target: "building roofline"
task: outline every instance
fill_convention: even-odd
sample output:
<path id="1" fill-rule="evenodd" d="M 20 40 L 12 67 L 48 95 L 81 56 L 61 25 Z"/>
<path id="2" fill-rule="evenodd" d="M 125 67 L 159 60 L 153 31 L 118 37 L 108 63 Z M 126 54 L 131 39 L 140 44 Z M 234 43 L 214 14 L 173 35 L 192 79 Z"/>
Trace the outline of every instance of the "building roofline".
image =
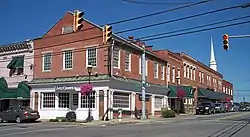
<path id="1" fill-rule="evenodd" d="M 9 44 L 1 45 L 0 48 L 0 56 L 11 54 L 17 54 L 21 52 L 29 52 L 33 51 L 33 42 L 32 40 L 28 40 L 26 41 L 13 43 Z"/>

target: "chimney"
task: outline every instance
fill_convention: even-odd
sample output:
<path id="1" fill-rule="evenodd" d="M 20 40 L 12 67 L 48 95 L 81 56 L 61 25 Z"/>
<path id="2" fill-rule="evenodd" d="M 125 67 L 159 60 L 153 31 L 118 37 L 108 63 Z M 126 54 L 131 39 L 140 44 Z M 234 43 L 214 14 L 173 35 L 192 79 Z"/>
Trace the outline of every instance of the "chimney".
<path id="1" fill-rule="evenodd" d="M 134 42 L 134 37 L 133 36 L 129 36 L 128 39 L 130 42 Z"/>
<path id="2" fill-rule="evenodd" d="M 153 46 L 146 46 L 146 49 L 150 51 L 153 51 L 153 48 L 152 50 Z"/>

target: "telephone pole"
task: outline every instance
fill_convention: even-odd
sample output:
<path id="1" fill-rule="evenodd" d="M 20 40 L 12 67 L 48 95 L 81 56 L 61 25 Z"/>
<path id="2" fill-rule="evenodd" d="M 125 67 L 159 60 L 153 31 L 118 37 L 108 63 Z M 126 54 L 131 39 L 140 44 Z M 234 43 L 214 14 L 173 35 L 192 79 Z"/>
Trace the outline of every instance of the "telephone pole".
<path id="1" fill-rule="evenodd" d="M 145 46 L 144 44 L 142 45 L 143 49 L 141 61 L 142 67 L 142 90 L 141 88 L 142 92 L 142 115 L 141 119 L 146 119 L 146 113 L 145 115 L 146 106 L 145 108 L 146 104 L 145 100 L 146 96 L 145 94 L 146 86 L 146 81 L 145 83 L 146 77 L 146 67 L 145 69 L 146 65 L 145 52 Z"/>

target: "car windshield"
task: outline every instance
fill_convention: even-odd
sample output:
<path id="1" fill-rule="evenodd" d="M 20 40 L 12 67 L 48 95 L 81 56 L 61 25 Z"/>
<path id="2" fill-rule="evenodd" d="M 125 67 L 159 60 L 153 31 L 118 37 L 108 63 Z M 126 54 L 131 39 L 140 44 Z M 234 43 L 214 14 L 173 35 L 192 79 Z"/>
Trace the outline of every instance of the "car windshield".
<path id="1" fill-rule="evenodd" d="M 220 103 L 216 103 L 215 106 L 218 107 L 222 105 Z"/>

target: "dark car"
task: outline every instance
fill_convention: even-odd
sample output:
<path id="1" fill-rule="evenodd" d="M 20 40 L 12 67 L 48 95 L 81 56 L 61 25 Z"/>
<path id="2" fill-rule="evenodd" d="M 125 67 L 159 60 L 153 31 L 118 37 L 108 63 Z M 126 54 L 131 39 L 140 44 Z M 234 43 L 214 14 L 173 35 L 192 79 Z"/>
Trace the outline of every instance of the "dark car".
<path id="1" fill-rule="evenodd" d="M 199 104 L 198 105 L 196 109 L 196 114 L 206 114 L 204 113 L 211 114 L 215 114 L 215 106 L 213 102 L 203 102 Z"/>
<path id="2" fill-rule="evenodd" d="M 34 110 L 28 107 L 16 106 L 12 107 L 11 107 L 6 110 L 7 111 L 0 112 L 0 122 L 7 121 L 16 121 L 18 123 L 25 121 L 35 121 L 40 118 L 39 112 L 38 111 L 34 111 Z"/>

